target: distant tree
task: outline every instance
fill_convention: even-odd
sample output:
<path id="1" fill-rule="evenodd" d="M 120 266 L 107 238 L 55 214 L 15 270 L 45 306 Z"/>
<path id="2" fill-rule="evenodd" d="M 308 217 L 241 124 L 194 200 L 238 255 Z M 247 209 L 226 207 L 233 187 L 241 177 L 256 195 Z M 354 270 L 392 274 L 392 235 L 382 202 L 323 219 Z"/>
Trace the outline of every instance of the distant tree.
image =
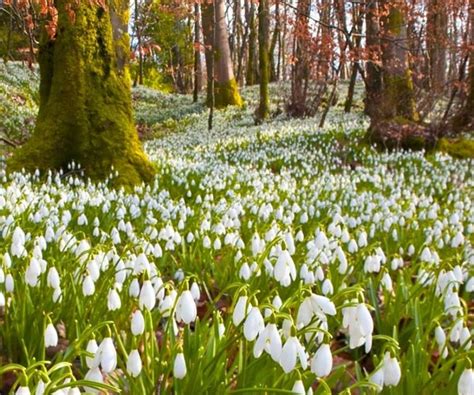
<path id="1" fill-rule="evenodd" d="M 269 106 L 269 88 L 268 86 L 270 78 L 269 47 L 268 48 L 269 34 L 269 5 L 268 0 L 259 0 L 258 13 L 258 18 L 259 22 L 258 29 L 259 57 L 260 87 L 260 101 L 256 116 L 258 122 L 268 118 L 270 109 Z"/>
<path id="2" fill-rule="evenodd" d="M 120 1 L 100 4 L 86 1 L 56 0 L 57 17 L 43 28 L 39 52 L 40 76 L 40 107 L 35 130 L 31 139 L 14 153 L 8 164 L 9 170 L 64 169 L 72 161 L 80 163 L 86 175 L 94 179 L 104 179 L 109 175 L 112 167 L 118 172 L 117 184 L 132 185 L 151 180 L 155 171 L 141 147 L 133 121 L 131 104 L 130 81 L 127 65 L 129 54 L 129 42 L 127 32 L 128 1 Z"/>

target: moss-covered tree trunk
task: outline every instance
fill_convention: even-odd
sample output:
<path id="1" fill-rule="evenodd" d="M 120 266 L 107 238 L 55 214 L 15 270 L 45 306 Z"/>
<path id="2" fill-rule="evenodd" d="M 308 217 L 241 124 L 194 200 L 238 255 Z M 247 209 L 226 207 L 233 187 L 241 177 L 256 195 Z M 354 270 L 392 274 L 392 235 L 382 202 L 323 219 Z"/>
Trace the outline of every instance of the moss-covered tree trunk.
<path id="1" fill-rule="evenodd" d="M 115 181 L 119 185 L 132 185 L 153 179 L 154 170 L 142 148 L 133 122 L 130 89 L 130 79 L 127 66 L 129 55 L 129 39 L 127 34 L 128 2 L 109 3 L 106 9 L 87 1 L 57 0 L 58 16 L 57 35 L 51 39 L 44 31 L 41 39 L 39 60 L 40 66 L 40 107 L 35 130 L 31 139 L 14 154 L 8 164 L 11 171 L 24 168 L 28 170 L 64 169 L 72 161 L 80 163 L 86 175 L 94 179 L 104 179 L 110 174 L 112 166 L 120 175 Z"/>
<path id="2" fill-rule="evenodd" d="M 445 2 L 441 0 L 430 0 L 428 4 L 427 33 L 427 45 L 429 57 L 429 72 L 430 88 L 434 91 L 433 93 L 438 94 L 442 92 L 446 83 L 447 59 L 447 34 L 448 16 Z"/>
<path id="3" fill-rule="evenodd" d="M 206 48 L 206 63 L 208 74 L 208 93 L 207 91 L 208 104 L 210 104 L 211 93 L 209 80 L 214 74 L 214 103 L 216 108 L 222 108 L 231 105 L 241 106 L 242 102 L 237 83 L 234 77 L 233 68 L 228 38 L 227 25 L 225 15 L 225 0 L 213 0 L 212 4 L 202 3 L 202 16 L 204 37 Z M 214 72 L 211 72 L 210 63 L 214 57 Z M 213 38 L 213 29 L 215 29 L 215 46 Z M 212 57 L 210 51 L 214 50 L 214 56 Z M 214 27 L 214 18 L 216 22 Z"/>
<path id="4" fill-rule="evenodd" d="M 257 53 L 257 33 L 256 16 L 255 18 L 256 10 L 256 6 L 254 2 L 251 2 L 249 12 L 247 19 L 247 23 L 249 27 L 248 55 L 247 61 L 246 84 L 247 86 L 251 86 L 257 84 L 259 80 L 258 70 Z"/>
<path id="5" fill-rule="evenodd" d="M 382 89 L 378 104 L 372 103 L 375 107 L 370 113 L 371 123 L 368 136 L 371 141 L 390 147 L 421 148 L 428 143 L 427 129 L 418 124 L 419 118 L 417 111 L 412 76 L 409 67 L 409 53 L 407 36 L 406 11 L 405 0 L 384 0 L 379 2 L 380 8 L 386 11 L 381 19 L 382 80 Z"/>
<path id="6" fill-rule="evenodd" d="M 268 0 L 260 0 L 259 3 L 258 13 L 259 25 L 258 29 L 259 57 L 260 79 L 260 101 L 256 116 L 258 122 L 268 118 L 270 112 L 269 95 L 269 88 L 268 86 L 270 78 L 269 49 L 268 45 L 269 37 L 269 5 Z"/>

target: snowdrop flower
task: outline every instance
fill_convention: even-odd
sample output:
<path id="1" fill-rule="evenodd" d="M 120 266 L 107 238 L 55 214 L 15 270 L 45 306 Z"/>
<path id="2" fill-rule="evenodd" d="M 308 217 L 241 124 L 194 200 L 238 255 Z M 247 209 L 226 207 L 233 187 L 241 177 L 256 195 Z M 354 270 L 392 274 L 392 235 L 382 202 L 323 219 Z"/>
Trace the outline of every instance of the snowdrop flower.
<path id="1" fill-rule="evenodd" d="M 8 293 L 12 293 L 14 290 L 14 281 L 13 276 L 9 273 L 8 273 L 5 278 L 5 291 Z"/>
<path id="2" fill-rule="evenodd" d="M 200 291 L 199 286 L 195 281 L 191 286 L 190 290 L 193 297 L 193 298 L 196 302 L 199 301 L 201 295 Z"/>
<path id="3" fill-rule="evenodd" d="M 249 265 L 245 262 L 244 262 L 240 269 L 239 273 L 239 277 L 244 280 L 246 281 L 250 279 L 251 275 L 251 271 Z"/>
<path id="4" fill-rule="evenodd" d="M 82 292 L 84 296 L 90 296 L 94 294 L 95 292 L 95 285 L 93 280 L 91 276 L 90 275 L 86 275 L 82 283 Z"/>
<path id="5" fill-rule="evenodd" d="M 30 395 L 31 393 L 28 387 L 26 386 L 21 386 L 16 390 L 15 395 Z"/>
<path id="6" fill-rule="evenodd" d="M 177 354 L 174 361 L 173 372 L 174 377 L 178 379 L 183 379 L 186 375 L 187 371 L 185 359 L 183 354 L 182 352 Z"/>
<path id="7" fill-rule="evenodd" d="M 233 322 L 235 326 L 237 326 L 243 321 L 247 314 L 247 312 L 251 306 L 247 304 L 248 300 L 248 298 L 245 294 L 245 296 L 240 296 L 234 308 L 233 317 Z"/>
<path id="8" fill-rule="evenodd" d="M 135 298 L 136 298 L 139 296 L 140 292 L 140 287 L 139 282 L 137 278 L 134 278 L 131 282 L 129 288 L 129 296 Z"/>
<path id="9" fill-rule="evenodd" d="M 319 348 L 311 361 L 311 371 L 316 374 L 317 377 L 327 377 L 331 372 L 333 364 L 333 360 L 329 344 L 322 344 Z"/>
<path id="10" fill-rule="evenodd" d="M 44 343 L 46 348 L 51 347 L 56 347 L 58 343 L 58 335 L 56 329 L 52 323 L 49 323 L 46 328 L 44 334 Z"/>
<path id="11" fill-rule="evenodd" d="M 401 378 L 401 371 L 400 366 L 398 360 L 394 357 L 390 357 L 390 352 L 386 352 L 384 356 L 383 365 L 384 385 L 389 386 L 397 386 Z"/>
<path id="12" fill-rule="evenodd" d="M 55 267 L 51 267 L 48 272 L 47 278 L 47 282 L 48 286 L 54 289 L 56 289 L 60 287 L 60 278 L 57 270 Z"/>
<path id="13" fill-rule="evenodd" d="M 264 350 L 269 354 L 275 362 L 279 362 L 281 354 L 282 348 L 282 342 L 276 324 L 272 323 L 268 323 L 264 330 L 260 333 L 256 342 L 255 343 L 253 351 L 255 358 L 259 358 Z"/>
<path id="14" fill-rule="evenodd" d="M 286 374 L 290 372 L 296 367 L 297 362 L 299 358 L 299 360 L 304 371 L 307 367 L 307 358 L 305 350 L 297 338 L 293 336 L 290 336 L 285 343 L 282 349 L 280 357 L 280 364 Z"/>
<path id="15" fill-rule="evenodd" d="M 86 374 L 84 378 L 86 380 L 99 383 L 104 383 L 103 377 L 99 367 L 94 367 L 89 370 Z M 86 392 L 94 394 L 98 394 L 102 391 L 93 388 L 87 387 L 85 387 Z"/>
<path id="16" fill-rule="evenodd" d="M 6 302 L 4 294 L 0 291 L 0 307 L 4 307 Z"/>
<path id="17" fill-rule="evenodd" d="M 96 361 L 99 361 L 101 367 L 104 373 L 110 373 L 115 370 L 117 363 L 117 354 L 113 342 L 112 338 L 106 336 L 101 343 L 95 355 Z"/>
<path id="18" fill-rule="evenodd" d="M 154 307 L 156 303 L 156 298 L 154 289 L 151 283 L 151 281 L 147 280 L 143 283 L 139 296 L 139 303 L 140 309 L 146 308 L 147 309 L 151 311 Z"/>
<path id="19" fill-rule="evenodd" d="M 274 269 L 274 274 L 273 272 L 275 278 L 282 286 L 286 287 L 290 285 L 292 281 L 296 280 L 296 270 L 295 265 L 291 256 L 287 250 L 282 250 L 279 255 L 276 263 Z"/>
<path id="20" fill-rule="evenodd" d="M 301 380 L 297 380 L 294 384 L 292 389 L 292 393 L 303 395 L 306 395 L 306 393 L 304 385 L 302 381 Z"/>
<path id="21" fill-rule="evenodd" d="M 138 350 L 134 349 L 135 350 L 132 350 L 128 356 L 126 367 L 127 367 L 127 372 L 133 377 L 137 377 L 140 373 L 142 369 L 142 362 Z"/>
<path id="22" fill-rule="evenodd" d="M 93 355 L 92 357 L 88 356 L 86 356 L 86 364 L 89 369 L 91 369 L 99 366 L 100 361 L 99 360 L 95 361 L 95 356 L 98 349 L 99 348 L 95 339 L 91 339 L 88 343 L 86 349 L 87 352 Z"/>
<path id="23" fill-rule="evenodd" d="M 176 317 L 179 323 L 181 321 L 187 324 L 193 322 L 196 318 L 197 314 L 197 310 L 195 302 L 193 296 L 189 290 L 185 290 L 178 299 L 176 307 Z"/>
<path id="24" fill-rule="evenodd" d="M 32 258 L 25 273 L 25 280 L 27 284 L 33 287 L 35 287 L 38 283 L 39 279 L 38 278 L 41 273 L 41 267 L 39 262 L 36 258 Z"/>
<path id="25" fill-rule="evenodd" d="M 121 301 L 120 297 L 118 293 L 115 289 L 111 289 L 108 294 L 107 301 L 107 306 L 109 311 L 114 311 L 120 309 L 121 305 Z"/>
<path id="26" fill-rule="evenodd" d="M 249 312 L 245 321 L 244 326 L 244 334 L 245 338 L 249 341 L 253 341 L 264 329 L 264 320 L 259 309 L 256 307 L 252 307 Z"/>
<path id="27" fill-rule="evenodd" d="M 375 384 L 379 387 L 378 390 L 378 392 L 382 391 L 384 384 L 384 374 L 383 365 L 382 365 L 373 373 L 369 379 L 369 381 Z"/>
<path id="28" fill-rule="evenodd" d="M 474 371 L 471 367 L 470 369 L 465 369 L 461 375 L 459 379 L 457 388 L 458 390 L 458 395 L 472 395 L 474 392 Z"/>
<path id="29" fill-rule="evenodd" d="M 11 254 L 12 256 L 17 257 L 22 257 L 26 255 L 26 250 L 24 246 L 26 239 L 25 233 L 23 231 L 20 227 L 16 227 L 13 233 L 12 239 L 11 250 L 10 248 Z"/>
<path id="30" fill-rule="evenodd" d="M 389 292 L 391 292 L 393 289 L 392 280 L 389 274 L 389 273 L 386 272 L 382 277 L 381 282 L 382 286 Z"/>
<path id="31" fill-rule="evenodd" d="M 436 342 L 438 345 L 439 353 L 441 354 L 442 358 L 446 358 L 448 354 L 448 349 L 449 348 L 445 347 L 446 343 L 446 335 L 442 328 L 438 325 L 435 329 L 435 338 Z"/>
<path id="32" fill-rule="evenodd" d="M 43 395 L 46 387 L 44 382 L 40 379 L 38 382 L 38 383 L 35 390 L 35 395 Z"/>
<path id="33" fill-rule="evenodd" d="M 131 326 L 131 331 L 134 336 L 138 336 L 144 333 L 145 325 L 145 323 L 143 315 L 140 310 L 136 310 L 132 315 Z"/>

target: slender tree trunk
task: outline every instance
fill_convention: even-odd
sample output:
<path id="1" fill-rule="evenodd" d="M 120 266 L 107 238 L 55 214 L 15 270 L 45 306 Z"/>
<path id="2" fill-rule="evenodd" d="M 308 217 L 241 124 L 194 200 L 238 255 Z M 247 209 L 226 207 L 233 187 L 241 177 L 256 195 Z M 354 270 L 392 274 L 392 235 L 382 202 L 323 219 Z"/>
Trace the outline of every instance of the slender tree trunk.
<path id="1" fill-rule="evenodd" d="M 128 21 L 126 17 L 128 9 L 128 2 L 121 2 L 115 7 L 110 3 L 107 9 L 89 2 L 76 3 L 72 0 L 58 0 L 56 4 L 58 11 L 58 28 L 56 37 L 52 41 L 43 30 L 40 48 L 40 107 L 35 131 L 31 139 L 17 151 L 9 163 L 9 170 L 26 169 L 30 170 L 65 169 L 72 160 L 82 165 L 86 175 L 94 179 L 104 179 L 110 174 L 112 165 L 119 175 L 115 181 L 117 185 L 131 185 L 152 179 L 154 170 L 143 151 L 133 122 L 129 79 L 128 74 L 129 45 L 126 33 Z M 70 6 L 76 16 L 72 22 L 68 12 Z"/>
<path id="2" fill-rule="evenodd" d="M 269 7 L 268 0 L 259 0 L 258 15 L 259 22 L 258 29 L 259 57 L 260 79 L 260 103 L 257 112 L 257 122 L 260 122 L 265 119 L 268 118 L 270 110 L 268 86 L 270 77 L 269 52 L 268 44 L 269 34 Z"/>
<path id="3" fill-rule="evenodd" d="M 138 0 L 134 0 L 135 14 L 135 29 L 137 41 L 137 46 L 139 58 L 139 63 L 138 78 L 136 81 L 138 80 L 138 85 L 143 85 L 143 76 L 144 72 L 143 67 L 143 55 L 141 37 L 141 27 L 139 21 L 139 5 Z"/>
<path id="4" fill-rule="evenodd" d="M 291 91 L 291 100 L 287 110 L 290 115 L 297 117 L 305 116 L 308 112 L 306 101 L 306 85 L 309 75 L 308 52 L 307 54 L 309 33 L 308 21 L 308 17 L 310 10 L 310 0 L 299 0 L 297 6 L 297 11 L 295 31 L 294 65 L 292 70 Z"/>
<path id="5" fill-rule="evenodd" d="M 202 88 L 202 78 L 201 55 L 201 47 L 202 43 L 201 36 L 201 19 L 200 6 L 199 2 L 195 2 L 194 7 L 194 80 L 193 101 L 197 103 L 199 94 Z"/>
<path id="6" fill-rule="evenodd" d="M 203 4 L 202 9 L 203 29 L 206 48 L 206 60 L 208 75 L 208 104 L 210 104 L 211 92 L 213 92 L 215 101 L 215 108 L 221 108 L 230 105 L 242 106 L 242 100 L 239 93 L 237 83 L 234 77 L 233 68 L 229 45 L 227 27 L 225 16 L 225 0 L 214 0 L 214 4 Z M 211 61 L 213 64 L 214 73 L 210 74 Z M 213 84 L 215 89 L 210 89 Z M 215 34 L 215 40 L 212 39 Z M 213 79 L 212 74 L 215 74 Z"/>
<path id="7" fill-rule="evenodd" d="M 279 58 L 277 63 L 275 61 L 275 50 L 278 42 L 280 38 L 281 31 L 280 22 L 280 0 L 275 0 L 275 25 L 272 37 L 269 51 L 270 63 L 270 73 L 271 71 L 270 80 L 273 82 L 278 81 L 279 74 L 277 68 L 277 64 L 279 62 Z M 278 56 L 280 52 L 279 50 Z"/>
<path id="8" fill-rule="evenodd" d="M 258 81 L 257 49 L 257 31 L 255 13 L 256 6 L 254 2 L 251 2 L 249 16 L 247 21 L 249 28 L 248 58 L 247 66 L 246 85 L 248 86 L 255 85 Z"/>

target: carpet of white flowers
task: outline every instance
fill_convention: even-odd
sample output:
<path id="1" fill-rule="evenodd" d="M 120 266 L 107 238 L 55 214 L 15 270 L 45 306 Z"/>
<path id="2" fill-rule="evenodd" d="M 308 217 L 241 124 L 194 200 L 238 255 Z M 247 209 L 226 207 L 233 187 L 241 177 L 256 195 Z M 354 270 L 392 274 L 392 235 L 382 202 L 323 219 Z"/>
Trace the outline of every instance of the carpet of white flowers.
<path id="1" fill-rule="evenodd" d="M 380 153 L 360 142 L 366 123 L 359 115 L 332 114 L 325 129 L 319 131 L 315 120 L 293 121 L 277 120 L 263 126 L 252 126 L 251 113 L 233 109 L 218 113 L 213 132 L 206 131 L 206 114 L 194 110 L 184 114 L 187 127 L 147 143 L 146 150 L 159 169 L 155 182 L 129 193 L 82 180 L 77 164 L 67 173 L 45 175 L 7 174 L 0 166 L 0 390 L 21 394 L 125 393 L 130 394 L 319 393 L 474 394 L 473 351 L 474 233 L 474 160 L 455 160 L 446 155 L 404 152 Z M 174 100 L 176 120 L 182 107 L 194 108 L 187 96 Z"/>

